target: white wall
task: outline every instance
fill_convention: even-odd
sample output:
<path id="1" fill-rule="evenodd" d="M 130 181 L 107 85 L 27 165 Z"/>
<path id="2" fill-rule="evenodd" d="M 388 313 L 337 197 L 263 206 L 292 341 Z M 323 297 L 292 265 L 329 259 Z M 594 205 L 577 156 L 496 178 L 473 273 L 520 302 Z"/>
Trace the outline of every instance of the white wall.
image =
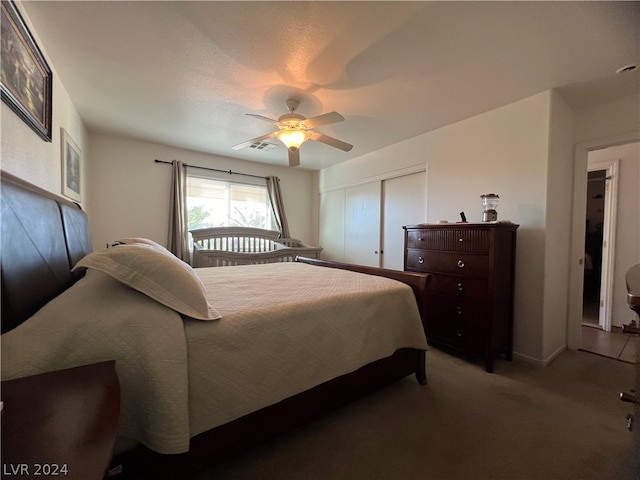
<path id="1" fill-rule="evenodd" d="M 605 139 L 627 133 L 632 132 L 637 132 L 640 128 L 640 95 L 637 94 L 600 104 L 594 107 L 577 111 L 575 117 L 575 128 L 574 143 L 578 143 L 591 142 L 597 139 Z"/>
<path id="2" fill-rule="evenodd" d="M 567 318 L 571 236 L 572 190 L 574 166 L 573 147 L 573 112 L 557 92 L 552 92 L 549 133 L 549 154 L 547 178 L 547 204 L 545 226 L 544 301 L 542 355 L 543 362 L 548 362 L 567 347 Z"/>
<path id="3" fill-rule="evenodd" d="M 53 75 L 52 122 L 52 142 L 47 142 L 40 137 L 3 102 L 0 113 L 1 136 L 0 141 L 0 163 L 1 169 L 56 194 L 62 193 L 61 135 L 61 127 L 67 131 L 86 157 L 86 131 L 85 127 L 47 54 L 46 49 L 38 37 L 28 18 L 23 13 L 23 17 L 48 63 Z M 88 203 L 86 184 L 86 162 L 83 162 L 81 190 L 83 197 L 82 203 L 85 208 Z"/>
<path id="4" fill-rule="evenodd" d="M 90 133 L 88 160 L 91 164 L 88 186 L 91 196 L 91 207 L 89 211 L 94 248 L 103 248 L 105 244 L 124 237 L 135 236 L 150 238 L 164 245 L 167 245 L 171 170 L 169 165 L 154 163 L 155 159 L 167 161 L 180 160 L 188 164 L 262 176 L 275 175 L 281 179 L 281 186 L 291 235 L 315 246 L 318 242 L 317 233 L 317 209 L 317 181 L 315 172 L 243 161 L 100 133 Z M 242 177 L 226 176 L 232 180 L 241 181 Z"/>

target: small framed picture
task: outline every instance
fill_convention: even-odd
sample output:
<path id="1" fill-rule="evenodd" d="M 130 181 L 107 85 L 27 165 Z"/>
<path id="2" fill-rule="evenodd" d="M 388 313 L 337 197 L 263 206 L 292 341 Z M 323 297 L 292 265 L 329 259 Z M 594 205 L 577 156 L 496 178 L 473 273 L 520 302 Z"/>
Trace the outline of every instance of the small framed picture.
<path id="1" fill-rule="evenodd" d="M 65 129 L 61 127 L 61 152 L 62 174 L 62 193 L 66 196 L 78 202 L 82 202 L 81 193 L 81 173 L 82 163 L 81 150 Z"/>

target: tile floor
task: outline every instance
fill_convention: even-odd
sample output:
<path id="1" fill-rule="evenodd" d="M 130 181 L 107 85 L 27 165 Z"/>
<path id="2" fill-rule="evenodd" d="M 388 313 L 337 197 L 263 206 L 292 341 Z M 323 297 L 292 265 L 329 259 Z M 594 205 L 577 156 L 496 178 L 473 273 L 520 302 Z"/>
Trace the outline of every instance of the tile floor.
<path id="1" fill-rule="evenodd" d="M 582 341 L 581 350 L 583 350 L 630 363 L 636 363 L 636 347 L 638 335 L 627 333 L 623 333 L 620 329 L 610 332 L 603 331 L 600 328 L 583 325 L 582 330 Z"/>

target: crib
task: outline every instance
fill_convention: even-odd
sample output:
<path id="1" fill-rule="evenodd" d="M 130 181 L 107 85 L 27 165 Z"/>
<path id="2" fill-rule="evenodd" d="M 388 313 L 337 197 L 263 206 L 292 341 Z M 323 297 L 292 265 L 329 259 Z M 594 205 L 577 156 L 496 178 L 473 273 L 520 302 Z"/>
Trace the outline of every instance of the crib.
<path id="1" fill-rule="evenodd" d="M 318 258 L 322 248 L 303 244 L 300 240 L 291 238 L 279 238 L 280 232 L 271 230 L 249 227 L 230 227 L 218 227 L 190 230 L 193 238 L 193 256 L 192 263 L 195 268 L 202 267 L 213 267 L 294 261 L 297 256 L 302 256 L 312 258 Z"/>

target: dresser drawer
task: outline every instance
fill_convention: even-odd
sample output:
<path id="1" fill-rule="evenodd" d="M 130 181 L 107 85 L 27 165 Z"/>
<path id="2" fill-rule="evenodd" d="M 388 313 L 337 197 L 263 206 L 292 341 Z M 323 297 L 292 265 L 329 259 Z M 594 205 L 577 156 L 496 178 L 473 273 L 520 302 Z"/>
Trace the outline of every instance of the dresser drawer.
<path id="1" fill-rule="evenodd" d="M 469 278 L 437 274 L 432 274 L 428 286 L 429 291 L 436 293 L 453 297 L 457 297 L 470 298 L 482 302 L 486 302 L 488 297 L 488 283 L 486 279 L 482 278 Z"/>
<path id="2" fill-rule="evenodd" d="M 488 326 L 487 317 L 487 307 L 486 303 L 472 299 L 466 298 L 458 298 L 431 293 L 427 296 L 426 307 L 428 308 L 427 317 L 431 317 L 445 320 L 449 322 L 454 322 L 461 319 L 465 319 L 469 323 L 474 323 L 480 326 L 484 330 Z"/>
<path id="3" fill-rule="evenodd" d="M 434 294 L 428 296 L 426 307 L 426 333 L 428 338 L 438 340 L 473 353 L 481 354 L 486 347 L 488 334 L 487 322 L 487 308 L 485 304 L 474 300 L 453 298 Z"/>
<path id="4" fill-rule="evenodd" d="M 474 230 L 445 228 L 447 229 L 415 229 L 407 230 L 407 248 L 466 253 L 488 253 L 490 246 L 490 231 L 479 229 Z"/>
<path id="5" fill-rule="evenodd" d="M 407 269 L 422 272 L 452 274 L 456 275 L 483 278 L 487 276 L 489 271 L 489 257 L 486 255 L 480 255 L 449 253 L 437 253 L 425 250 L 407 249 Z"/>

